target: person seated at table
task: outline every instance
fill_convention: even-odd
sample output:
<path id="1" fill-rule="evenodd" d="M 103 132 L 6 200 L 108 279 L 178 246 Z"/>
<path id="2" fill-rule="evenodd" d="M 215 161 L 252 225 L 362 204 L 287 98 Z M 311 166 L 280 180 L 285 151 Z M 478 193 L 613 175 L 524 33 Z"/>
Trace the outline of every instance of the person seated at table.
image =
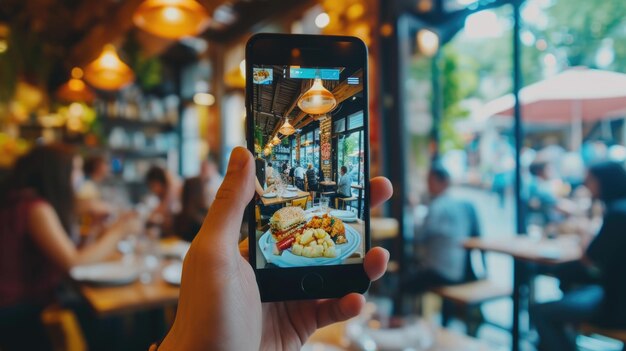
<path id="1" fill-rule="evenodd" d="M 418 294 L 436 286 L 463 283 L 466 279 L 466 257 L 467 253 L 461 244 L 472 235 L 472 230 L 478 230 L 478 221 L 472 204 L 464 200 L 457 198 L 450 193 L 451 177 L 449 173 L 442 165 L 435 163 L 430 169 L 427 179 L 427 185 L 431 200 L 427 215 L 422 226 L 416 233 L 417 259 L 416 266 L 412 268 L 413 272 L 408 275 L 403 284 L 405 291 Z"/>
<path id="2" fill-rule="evenodd" d="M 272 162 L 268 162 L 267 164 L 266 171 L 266 184 L 268 187 L 274 184 L 276 181 L 277 174 L 274 169 L 273 166 Z"/>
<path id="3" fill-rule="evenodd" d="M 145 179 L 151 193 L 156 199 L 156 206 L 152 209 L 148 219 L 149 224 L 160 228 L 162 234 L 168 235 L 172 233 L 173 218 L 174 214 L 178 212 L 180 208 L 179 198 L 180 194 L 180 185 L 178 179 L 163 168 L 158 166 L 152 166 L 146 174 Z"/>
<path id="4" fill-rule="evenodd" d="M 142 229 L 135 215 L 122 215 L 115 222 L 104 229 L 96 242 L 78 249 L 70 238 L 75 226 L 75 198 L 73 183 L 80 171 L 77 167 L 76 156 L 71 148 L 61 145 L 37 146 L 17 161 L 9 177 L 0 189 L 0 317 L 0 349 L 4 351 L 17 350 L 49 350 L 47 337 L 40 320 L 43 308 L 55 301 L 55 292 L 71 268 L 78 265 L 103 261 L 116 252 L 117 244 L 125 235 L 137 233 Z"/>
<path id="5" fill-rule="evenodd" d="M 78 204 L 77 202 L 78 211 L 86 213 L 98 217 L 107 217 L 112 211 L 111 206 L 104 201 L 101 191 L 102 183 L 107 179 L 110 174 L 110 168 L 105 157 L 101 156 L 93 156 L 85 159 L 83 166 L 84 179 L 81 183 L 77 192 Z"/>
<path id="6" fill-rule="evenodd" d="M 562 298 L 557 301 L 535 305 L 530 311 L 540 337 L 539 350 L 553 350 L 572 351 L 576 350 L 575 336 L 569 326 L 585 322 L 609 329 L 626 329 L 626 254 L 626 236 L 624 232 L 626 225 L 626 172 L 621 164 L 613 162 L 604 162 L 590 167 L 587 173 L 585 184 L 594 199 L 602 201 L 606 207 L 602 226 L 598 234 L 592 239 L 581 260 L 564 266 L 555 273 L 561 280 L 561 286 L 566 289 Z"/>
<path id="7" fill-rule="evenodd" d="M 316 196 L 316 192 L 318 191 L 319 184 L 318 180 L 318 176 L 316 170 L 314 169 L 312 164 L 308 164 L 308 167 L 306 172 L 306 176 L 308 189 L 311 199 L 312 203 L 313 202 Z"/>
<path id="8" fill-rule="evenodd" d="M 337 189 L 336 193 L 331 195 L 330 198 L 331 206 L 335 206 L 336 198 L 347 198 L 352 196 L 351 193 L 352 192 L 351 188 L 352 180 L 350 175 L 346 166 L 342 166 L 340 169 L 340 173 L 337 185 Z"/>
<path id="9" fill-rule="evenodd" d="M 204 184 L 203 192 L 206 199 L 206 207 L 210 208 L 215 199 L 218 190 L 223 180 L 223 176 L 219 172 L 216 160 L 211 154 L 205 159 L 203 160 L 201 164 L 199 176 Z"/>
<path id="10" fill-rule="evenodd" d="M 209 208 L 206 197 L 204 196 L 205 182 L 201 177 L 193 177 L 185 180 L 183 185 L 181 202 L 182 206 L 181 210 L 174 218 L 174 231 L 176 235 L 187 241 L 191 242 L 200 228 Z"/>
<path id="11" fill-rule="evenodd" d="M 304 191 L 304 181 L 306 172 L 304 168 L 302 167 L 301 166 L 300 161 L 296 161 L 296 166 L 294 170 L 295 186 L 300 189 Z"/>

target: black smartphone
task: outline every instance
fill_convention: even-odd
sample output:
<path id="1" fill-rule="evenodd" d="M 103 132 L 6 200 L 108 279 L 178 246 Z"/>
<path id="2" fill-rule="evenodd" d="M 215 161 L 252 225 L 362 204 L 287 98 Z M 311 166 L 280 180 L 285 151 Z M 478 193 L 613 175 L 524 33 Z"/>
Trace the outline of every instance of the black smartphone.
<path id="1" fill-rule="evenodd" d="M 370 249 L 369 144 L 367 71 L 367 46 L 357 37 L 274 34 L 259 34 L 250 38 L 246 46 L 246 72 L 247 144 L 256 159 L 257 190 L 257 195 L 248 207 L 249 239 L 249 260 L 255 271 L 262 301 L 273 301 L 340 297 L 351 292 L 364 293 L 371 285 L 363 266 L 364 254 Z"/>

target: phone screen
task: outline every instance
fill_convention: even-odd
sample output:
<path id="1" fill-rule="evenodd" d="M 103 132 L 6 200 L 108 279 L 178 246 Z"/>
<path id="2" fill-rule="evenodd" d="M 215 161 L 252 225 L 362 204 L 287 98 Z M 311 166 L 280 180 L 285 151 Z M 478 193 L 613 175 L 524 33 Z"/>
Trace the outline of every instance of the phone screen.
<path id="1" fill-rule="evenodd" d="M 254 263 L 257 269 L 306 267 L 348 264 L 361 264 L 367 247 L 365 233 L 369 213 L 366 181 L 368 162 L 367 103 L 364 91 L 364 67 L 347 63 L 342 66 L 261 65 L 252 63 L 251 106 L 258 187 L 264 189 L 255 200 L 255 231 L 256 251 Z"/>

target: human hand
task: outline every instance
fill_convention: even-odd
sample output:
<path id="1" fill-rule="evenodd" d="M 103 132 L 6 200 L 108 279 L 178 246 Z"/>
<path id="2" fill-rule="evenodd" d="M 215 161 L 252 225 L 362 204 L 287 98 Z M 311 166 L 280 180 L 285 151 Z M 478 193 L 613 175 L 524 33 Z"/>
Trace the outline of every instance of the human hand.
<path id="1" fill-rule="evenodd" d="M 362 295 L 353 293 L 338 299 L 279 302 L 262 304 L 253 269 L 239 253 L 238 240 L 241 220 L 245 209 L 254 192 L 255 186 L 254 162 L 251 154 L 245 148 L 236 148 L 232 154 L 226 177 L 206 218 L 200 231 L 194 240 L 184 261 L 179 304 L 175 322 L 158 350 L 298 350 L 315 330 L 326 325 L 345 320 L 358 315 L 365 302 Z M 364 262 L 365 270 L 372 281 L 381 278 L 386 268 L 389 254 L 384 248 L 373 248 L 366 254 Z M 384 178 L 374 178 L 371 182 L 371 206 L 379 205 L 391 196 L 392 190 L 390 182 Z"/>

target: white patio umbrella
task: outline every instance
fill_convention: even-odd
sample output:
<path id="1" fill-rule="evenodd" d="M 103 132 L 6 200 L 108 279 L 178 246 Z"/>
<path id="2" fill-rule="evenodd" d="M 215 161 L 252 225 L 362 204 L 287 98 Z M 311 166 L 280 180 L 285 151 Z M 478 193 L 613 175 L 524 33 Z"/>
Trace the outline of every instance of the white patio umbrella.
<path id="1" fill-rule="evenodd" d="M 523 121 L 533 123 L 570 123 L 572 128 L 572 149 L 577 151 L 582 141 L 582 123 L 600 120 L 612 112 L 626 109 L 626 74 L 585 68 L 586 67 L 576 67 L 544 80 L 525 87 L 520 91 L 521 112 Z M 513 116 L 514 99 L 512 94 L 508 94 L 486 104 L 480 114 L 486 116 Z"/>

